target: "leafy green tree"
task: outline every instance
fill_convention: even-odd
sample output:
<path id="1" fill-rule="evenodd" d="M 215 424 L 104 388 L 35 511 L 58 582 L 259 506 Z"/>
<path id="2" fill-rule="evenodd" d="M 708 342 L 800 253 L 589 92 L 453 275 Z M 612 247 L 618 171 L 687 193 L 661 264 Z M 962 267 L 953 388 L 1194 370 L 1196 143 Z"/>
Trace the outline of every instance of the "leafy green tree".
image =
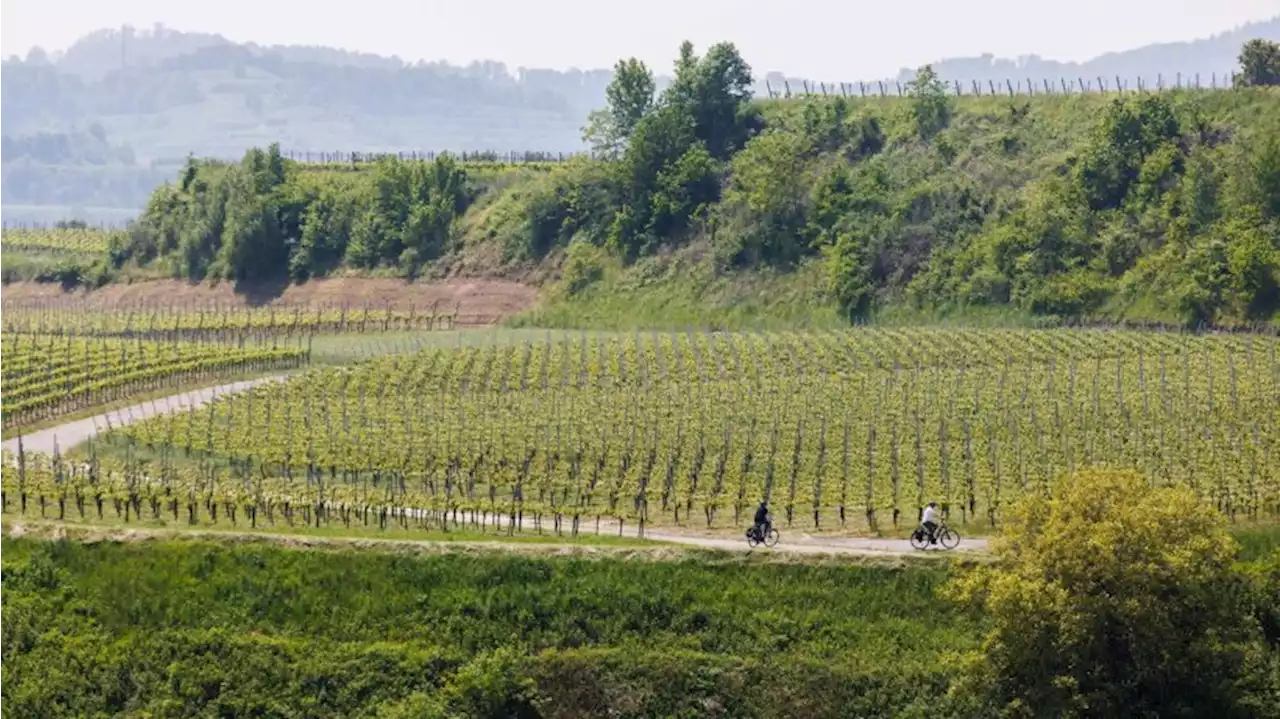
<path id="1" fill-rule="evenodd" d="M 860 227 L 839 232 L 834 241 L 822 247 L 828 287 L 842 314 L 851 321 L 867 316 L 873 304 L 875 287 L 871 274 L 872 254 L 871 250 L 876 236 L 883 233 L 884 218 L 873 218 L 855 220 Z"/>
<path id="2" fill-rule="evenodd" d="M 654 106 L 655 83 L 653 75 L 644 63 L 634 58 L 618 61 L 614 68 L 614 75 L 606 90 L 607 105 L 605 109 L 591 113 L 588 126 L 584 130 L 584 141 L 591 146 L 594 153 L 610 157 L 616 156 L 620 152 L 640 121 Z"/>
<path id="3" fill-rule="evenodd" d="M 1240 71 L 1234 80 L 1238 86 L 1259 86 L 1280 85 L 1280 43 L 1258 38 L 1245 42 L 1239 55 Z"/>
<path id="4" fill-rule="evenodd" d="M 1254 715 L 1245 686 L 1249 658 L 1259 656 L 1261 632 L 1253 616 L 1249 582 L 1232 567 L 1237 549 L 1221 515 L 1186 488 L 1153 488 L 1143 476 L 1129 472 L 1085 471 L 1056 483 L 1052 497 L 1025 499 L 1010 511 L 1007 524 L 995 545 L 996 564 L 969 571 L 952 583 L 951 595 L 982 613 L 990 625 L 982 650 L 965 660 L 965 678 L 956 692 L 988 698 L 1003 707 L 1004 715 L 1026 717 L 1242 717 Z"/>
<path id="5" fill-rule="evenodd" d="M 1280 308 L 1280 228 L 1242 218 L 1233 218 L 1222 227 L 1230 286 L 1237 296 L 1243 315 L 1250 319 L 1267 319 Z"/>
<path id="6" fill-rule="evenodd" d="M 736 232 L 723 234 L 731 246 L 726 258 L 735 263 L 751 265 L 760 262 L 791 263 L 809 250 L 803 232 L 809 188 L 806 138 L 798 133 L 771 130 L 756 136 L 733 158 L 730 175 L 731 179 L 723 203 L 729 213 L 739 213 L 742 226 Z"/>
<path id="7" fill-rule="evenodd" d="M 667 169 L 689 153 L 697 143 L 692 118 L 678 107 L 662 104 L 639 122 L 622 158 L 618 169 L 621 201 L 609 233 L 609 242 L 627 258 L 639 257 L 643 247 L 656 245 L 659 239 L 651 235 L 654 207 L 669 205 L 667 201 L 653 198 L 659 190 L 659 180 Z M 676 225 L 668 220 L 666 224 L 668 229 Z"/>
<path id="8" fill-rule="evenodd" d="M 910 112 L 918 135 L 925 140 L 930 139 L 949 125 L 953 111 L 953 102 L 947 91 L 946 86 L 931 65 L 926 65 L 918 70 L 915 78 L 907 84 L 907 94 L 910 99 Z"/>
<path id="9" fill-rule="evenodd" d="M 1168 145 L 1174 145 L 1181 135 L 1181 129 L 1168 99 L 1157 95 L 1149 95 L 1135 100 L 1116 99 L 1109 107 L 1107 114 L 1095 129 L 1090 144 L 1076 168 L 1076 177 L 1090 208 L 1099 211 L 1120 207 L 1140 180 L 1149 157 Z M 1174 147 L 1165 148 L 1166 154 L 1171 154 L 1166 163 L 1178 174 L 1182 170 L 1180 149 Z M 1162 173 L 1161 169 L 1149 171 L 1154 176 Z"/>
<path id="10" fill-rule="evenodd" d="M 374 173 L 371 198 L 363 219 L 354 225 L 352 245 L 347 250 L 347 259 L 360 267 L 372 267 L 381 264 L 400 264 L 405 271 L 414 272 L 420 263 L 437 257 L 447 249 L 452 236 L 453 223 L 464 211 L 470 200 L 466 172 L 447 155 L 429 163 L 402 161 L 394 157 L 381 160 Z"/>
<path id="11" fill-rule="evenodd" d="M 753 81 L 750 68 L 732 43 L 721 43 L 711 46 L 705 56 L 698 58 L 688 41 L 682 44 L 673 82 L 663 93 L 660 103 L 679 109 L 689 116 L 693 123 L 694 137 L 705 144 L 712 157 L 723 161 L 743 145 L 748 137 L 753 121 L 750 105 Z"/>

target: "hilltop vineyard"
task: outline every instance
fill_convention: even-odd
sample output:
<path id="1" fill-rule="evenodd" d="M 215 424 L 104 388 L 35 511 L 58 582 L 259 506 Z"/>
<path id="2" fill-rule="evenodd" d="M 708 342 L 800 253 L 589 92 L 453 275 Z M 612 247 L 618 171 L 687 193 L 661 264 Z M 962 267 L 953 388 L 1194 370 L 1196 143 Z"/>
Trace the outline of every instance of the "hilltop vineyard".
<path id="1" fill-rule="evenodd" d="M 3 423 L 5 428 L 37 422 L 141 393 L 216 378 L 299 366 L 306 358 L 306 351 L 297 347 L 245 346 L 184 342 L 169 342 L 5 333 L 2 340 L 3 368 Z"/>
<path id="2" fill-rule="evenodd" d="M 196 517 L 223 515 L 319 522 L 446 520 L 576 532 L 581 521 L 603 517 L 628 526 L 676 523 L 717 527 L 746 523 L 755 504 L 767 496 L 780 523 L 822 529 L 854 525 L 881 529 L 915 523 L 920 506 L 937 500 L 953 521 L 995 523 L 1007 501 L 1046 489 L 1063 474 L 1083 467 L 1135 467 L 1156 483 L 1189 486 L 1230 516 L 1273 516 L 1280 508 L 1280 344 L 1274 335 L 1201 335 L 1102 330 L 870 330 L 824 333 L 740 334 L 552 335 L 545 342 L 426 350 L 410 355 L 378 357 L 349 368 L 324 368 L 195 409 L 118 429 L 98 444 L 126 449 L 86 466 L 45 458 L 5 466 L 6 496 L 105 492 L 140 511 L 145 500 Z"/>
<path id="3" fill-rule="evenodd" d="M 105 254 L 114 238 L 121 242 L 128 236 L 124 230 L 105 230 L 97 228 L 50 228 L 5 228 L 0 234 L 0 246 L 5 250 L 43 251 L 61 253 L 90 254 Z"/>
<path id="4" fill-rule="evenodd" d="M 422 308 L 398 309 L 365 305 L 354 307 L 337 306 L 308 308 L 296 307 L 133 307 L 89 311 L 52 304 L 44 306 L 37 302 L 11 304 L 4 309 L 4 334 L 58 334 L 71 333 L 88 336 L 116 336 L 187 340 L 195 339 L 238 340 L 247 336 L 258 338 L 293 337 L 322 333 L 360 333 L 451 328 L 459 325 L 492 323 L 496 317 L 459 313 L 457 303 L 445 307 L 441 302 Z"/>

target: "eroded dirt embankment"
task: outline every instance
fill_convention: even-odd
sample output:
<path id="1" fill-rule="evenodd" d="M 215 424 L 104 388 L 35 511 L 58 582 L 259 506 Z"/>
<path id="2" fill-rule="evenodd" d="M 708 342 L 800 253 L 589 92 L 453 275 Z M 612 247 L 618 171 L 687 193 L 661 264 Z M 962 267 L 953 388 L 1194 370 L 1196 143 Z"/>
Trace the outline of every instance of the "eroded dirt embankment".
<path id="1" fill-rule="evenodd" d="M 391 278 L 326 278 L 295 285 L 265 286 L 247 286 L 224 282 L 194 284 L 176 280 L 154 280 L 114 284 L 92 291 L 77 290 L 65 291 L 57 284 L 24 282 L 5 285 L 0 293 L 6 306 L 117 310 L 147 308 L 194 309 L 260 306 L 316 308 L 367 307 L 428 310 L 434 306 L 440 311 L 456 310 L 461 314 L 493 317 L 499 319 L 532 307 L 539 291 L 534 286 L 510 280 L 496 279 L 458 279 L 412 282 Z"/>

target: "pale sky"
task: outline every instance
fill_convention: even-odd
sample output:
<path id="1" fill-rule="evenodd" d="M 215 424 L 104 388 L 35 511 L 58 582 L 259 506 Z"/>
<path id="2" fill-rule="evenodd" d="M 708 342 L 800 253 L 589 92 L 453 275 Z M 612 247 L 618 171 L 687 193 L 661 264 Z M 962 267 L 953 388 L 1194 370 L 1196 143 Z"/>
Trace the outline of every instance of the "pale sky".
<path id="1" fill-rule="evenodd" d="M 699 49 L 719 40 L 734 41 L 758 75 L 777 69 L 798 76 L 831 79 L 886 76 L 939 59 L 988 53 L 1007 58 L 1033 53 L 1056 60 L 1084 60 L 1103 53 L 1152 43 L 1196 39 L 1280 14 L 1280 0 L 937 0 L 820 2 L 815 0 L 647 0 L 622 4 L 588 0 L 363 0 L 343 3 L 312 0 L 3 0 L 0 51 L 6 57 L 39 45 L 50 51 L 64 48 L 86 32 L 127 23 L 144 30 L 158 22 L 177 30 L 216 32 L 238 42 L 323 45 L 419 60 L 447 60 L 456 64 L 485 59 L 502 61 L 510 68 L 604 68 L 623 56 L 637 56 L 662 73 L 668 72 L 682 39 L 691 39 Z"/>

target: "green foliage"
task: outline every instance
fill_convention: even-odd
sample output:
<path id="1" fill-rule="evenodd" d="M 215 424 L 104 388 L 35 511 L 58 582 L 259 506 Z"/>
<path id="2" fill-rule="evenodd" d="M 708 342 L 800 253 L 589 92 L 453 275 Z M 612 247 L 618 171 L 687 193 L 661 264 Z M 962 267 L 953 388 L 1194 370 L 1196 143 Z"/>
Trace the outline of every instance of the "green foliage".
<path id="1" fill-rule="evenodd" d="M 1118 209 L 1125 201 L 1133 185 L 1141 180 L 1145 171 L 1148 185 L 1167 179 L 1176 149 L 1163 146 L 1179 138 L 1180 129 L 1167 99 L 1158 95 L 1149 95 L 1137 100 L 1114 100 L 1101 123 L 1095 128 L 1093 141 L 1082 157 L 1077 169 L 1077 179 L 1090 210 Z M 1159 151 L 1164 151 L 1164 160 L 1157 158 L 1157 166 L 1147 169 L 1145 163 Z"/>
<path id="2" fill-rule="evenodd" d="M 1261 656 L 1260 633 L 1253 615 L 1247 580 L 1232 567 L 1237 550 L 1221 516 L 1186 489 L 1154 489 L 1137 473 L 1084 471 L 1056 485 L 1052 498 L 1027 498 L 1014 509 L 996 545 L 997 564 L 970 571 L 952 584 L 954 595 L 984 614 L 991 625 L 982 651 L 967 660 L 968 676 L 958 690 L 991 698 L 1010 716 L 1257 716 L 1248 677 L 1249 659 Z"/>
<path id="3" fill-rule="evenodd" d="M 723 563 L 698 557 L 670 562 L 600 558 L 537 558 L 498 554 L 405 555 L 181 542 L 73 544 L 4 539 L 4 703 L 18 716 L 211 716 L 552 717 L 600 715 L 605 707 L 616 716 L 773 716 L 798 713 L 805 716 L 898 716 L 939 696 L 947 682 L 946 668 L 917 653 L 927 641 L 968 648 L 975 640 L 974 626 L 932 595 L 945 578 L 942 569 Z"/>
<path id="4" fill-rule="evenodd" d="M 808 249 L 801 235 L 805 224 L 809 179 L 809 166 L 806 155 L 811 140 L 800 134 L 772 130 L 753 137 L 731 163 L 731 181 L 722 206 L 727 213 L 737 213 L 736 224 L 717 238 L 723 245 L 716 250 L 724 260 L 733 264 L 750 266 L 762 263 L 787 264 L 794 262 Z"/>
<path id="5" fill-rule="evenodd" d="M 606 89 L 606 109 L 591 113 L 588 126 L 584 131 L 584 140 L 596 154 L 612 158 L 622 149 L 640 121 L 652 108 L 654 102 L 655 84 L 653 74 L 644 63 L 634 58 L 618 61 L 614 68 L 614 75 Z"/>
<path id="6" fill-rule="evenodd" d="M 883 310 L 963 312 L 980 305 L 1022 316 L 1133 318 L 1198 325 L 1269 321 L 1280 312 L 1275 256 L 1280 245 L 1280 129 L 1275 125 L 1277 97 L 1265 88 L 1110 95 L 1049 95 L 1032 98 L 953 97 L 929 66 L 921 69 L 905 98 L 855 100 L 839 97 L 759 102 L 750 100 L 750 68 L 731 44 L 714 45 L 702 57 L 686 42 L 680 48 L 672 83 L 655 100 L 651 72 L 636 60 L 622 61 L 592 131 L 602 155 L 535 172 L 499 171 L 483 178 L 451 164 L 385 162 L 362 172 L 304 172 L 260 152 L 231 167 L 190 160 L 176 184 L 156 190 L 127 247 L 111 250 L 114 265 L 150 264 L 177 276 L 251 279 L 286 268 L 295 281 L 329 272 L 339 265 L 374 271 L 394 266 L 410 276 L 432 261 L 500 257 L 501 264 L 542 263 L 579 237 L 606 250 L 622 263 L 623 285 L 651 284 L 652 259 L 678 248 L 697 248 L 714 273 L 787 272 L 817 264 L 824 311 L 857 318 Z M 702 291 L 691 286 L 672 293 L 683 303 Z M 566 297 L 600 302 L 599 292 L 573 292 Z M 681 274 L 701 284 L 700 271 Z"/>
<path id="7" fill-rule="evenodd" d="M 562 276 L 561 285 L 563 292 L 569 295 L 578 294 L 604 277 L 605 254 L 601 249 L 585 241 L 575 241 L 568 246 Z"/>
<path id="8" fill-rule="evenodd" d="M 929 140 L 947 127 L 952 119 L 952 102 L 946 87 L 931 66 L 927 65 L 917 71 L 915 78 L 907 84 L 907 94 L 910 99 L 910 113 L 916 131 L 921 139 Z"/>
<path id="9" fill-rule="evenodd" d="M 432 162 L 408 162 L 389 157 L 356 178 L 305 173 L 281 157 L 277 145 L 264 150 L 250 150 L 241 162 L 230 166 L 190 159 L 180 174 L 178 183 L 158 189 L 132 230 L 127 246 L 110 249 L 113 265 L 165 263 L 174 275 L 198 280 L 207 277 L 240 281 L 259 281 L 287 274 L 295 281 L 326 274 L 344 262 L 359 269 L 398 264 L 405 272 L 414 273 L 420 264 L 439 257 L 450 249 L 455 225 L 474 197 L 465 171 L 447 156 Z"/>
<path id="10" fill-rule="evenodd" d="M 1280 44 L 1262 38 L 1258 38 L 1245 43 L 1239 56 L 1240 72 L 1236 77 L 1236 84 L 1243 87 L 1254 86 L 1280 85 Z"/>

